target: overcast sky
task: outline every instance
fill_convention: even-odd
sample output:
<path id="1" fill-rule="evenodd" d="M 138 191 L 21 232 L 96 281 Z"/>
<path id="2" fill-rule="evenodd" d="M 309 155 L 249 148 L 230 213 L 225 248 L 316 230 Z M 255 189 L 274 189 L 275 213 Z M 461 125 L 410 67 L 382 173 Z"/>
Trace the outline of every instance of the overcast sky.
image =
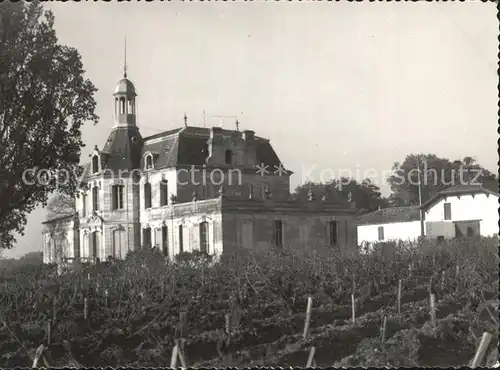
<path id="1" fill-rule="evenodd" d="M 46 6 L 54 11 L 56 30 L 61 43 L 76 47 L 82 56 L 87 75 L 99 90 L 96 96 L 100 124 L 83 128 L 83 138 L 87 144 L 82 158 L 85 162 L 95 144 L 102 148 L 112 125 L 113 89 L 123 73 L 124 39 L 126 34 L 128 75 L 138 90 L 138 123 L 143 137 L 183 125 L 183 114 L 187 113 L 189 126 L 220 125 L 217 115 L 238 116 L 241 129 L 253 129 L 257 135 L 269 138 L 285 167 L 295 172 L 292 178 L 292 190 L 307 179 L 323 180 L 342 171 L 351 171 L 351 177 L 362 179 L 366 173 L 382 188 L 384 195 L 390 194 L 384 177 L 395 161 L 402 162 L 407 154 L 421 152 L 453 159 L 473 156 L 485 167 L 496 172 L 497 152 L 497 24 L 495 4 L 481 2 L 357 3 L 255 2 L 249 3 L 178 2 L 128 3 L 50 3 Z M 38 209 L 30 215 L 25 235 L 7 256 L 18 256 L 41 248 L 41 223 L 46 210 Z M 223 122 L 225 128 L 234 127 L 234 117 Z"/>

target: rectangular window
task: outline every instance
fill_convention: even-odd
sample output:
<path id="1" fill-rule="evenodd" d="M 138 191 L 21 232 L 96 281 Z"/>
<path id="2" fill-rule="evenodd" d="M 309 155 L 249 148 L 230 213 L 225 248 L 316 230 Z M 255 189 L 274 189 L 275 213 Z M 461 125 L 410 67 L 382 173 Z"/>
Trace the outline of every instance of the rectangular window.
<path id="1" fill-rule="evenodd" d="M 143 229 L 143 246 L 149 248 L 151 248 L 151 228 L 148 227 Z"/>
<path id="2" fill-rule="evenodd" d="M 168 186 L 167 182 L 162 181 L 161 183 L 160 181 L 160 205 L 163 206 L 168 205 Z"/>
<path id="3" fill-rule="evenodd" d="M 180 224 L 178 228 L 179 246 L 179 253 L 182 253 L 183 251 L 183 226 L 181 225 Z"/>
<path id="4" fill-rule="evenodd" d="M 380 241 L 384 240 L 384 230 L 383 226 L 379 226 L 378 229 L 378 240 Z"/>
<path id="5" fill-rule="evenodd" d="M 275 220 L 274 225 L 274 239 L 275 245 L 280 247 L 283 246 L 283 221 L 281 220 Z"/>
<path id="6" fill-rule="evenodd" d="M 115 210 L 119 209 L 123 209 L 123 186 L 121 185 L 113 185 L 112 188 L 112 209 Z"/>
<path id="7" fill-rule="evenodd" d="M 168 256 L 168 227 L 166 226 L 162 226 L 162 251 L 165 256 Z"/>
<path id="8" fill-rule="evenodd" d="M 334 246 L 337 245 L 338 239 L 338 225 L 336 221 L 330 221 L 329 224 L 329 242 L 330 246 Z"/>
<path id="9" fill-rule="evenodd" d="M 99 209 L 99 189 L 98 187 L 94 187 L 92 188 L 93 206 L 93 211 L 98 211 Z"/>
<path id="10" fill-rule="evenodd" d="M 444 203 L 444 220 L 451 220 L 451 204 L 449 203 Z"/>
<path id="11" fill-rule="evenodd" d="M 87 214 L 87 194 L 83 193 L 82 196 L 82 215 L 84 218 Z"/>
<path id="12" fill-rule="evenodd" d="M 151 188 L 151 184 L 149 183 L 145 183 L 144 186 L 144 197 L 145 209 L 151 208 L 152 199 Z"/>
<path id="13" fill-rule="evenodd" d="M 200 242 L 200 251 L 205 253 L 209 253 L 209 235 L 208 224 L 207 222 L 203 222 L 199 224 Z"/>

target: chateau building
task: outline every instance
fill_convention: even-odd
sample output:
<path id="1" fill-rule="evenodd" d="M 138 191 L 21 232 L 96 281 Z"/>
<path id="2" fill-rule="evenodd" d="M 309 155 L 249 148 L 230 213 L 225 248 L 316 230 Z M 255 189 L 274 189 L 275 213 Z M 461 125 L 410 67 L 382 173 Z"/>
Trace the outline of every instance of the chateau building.
<path id="1" fill-rule="evenodd" d="M 91 259 L 124 258 L 128 252 L 136 248 L 159 247 L 171 260 L 179 253 L 200 250 L 218 257 L 224 252 L 233 252 L 240 248 L 281 248 L 292 245 L 310 248 L 321 244 L 337 248 L 356 244 L 355 206 L 348 200 L 312 199 L 312 194 L 307 201 L 293 199 L 290 193 L 290 177 L 292 173 L 284 168 L 269 140 L 256 136 L 252 130 L 240 131 L 237 122 L 235 131 L 217 127 L 207 128 L 189 126 L 185 115 L 184 126 L 143 138 L 136 123 L 136 93 L 134 85 L 125 74 L 116 87 L 114 94 L 115 120 L 108 138 L 101 150 L 96 146 L 89 162 L 84 167 L 83 181 L 76 197 L 76 213 L 44 221 L 43 244 L 44 263 L 54 263 L 66 259 Z"/>

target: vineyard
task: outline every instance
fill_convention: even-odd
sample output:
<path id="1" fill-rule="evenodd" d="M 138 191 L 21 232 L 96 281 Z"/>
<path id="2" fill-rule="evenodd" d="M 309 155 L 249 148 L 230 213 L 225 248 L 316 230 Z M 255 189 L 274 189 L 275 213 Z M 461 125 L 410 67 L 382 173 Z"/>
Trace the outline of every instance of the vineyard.
<path id="1" fill-rule="evenodd" d="M 338 249 L 315 248 L 307 251 L 290 248 L 226 256 L 215 263 L 199 255 L 183 255 L 176 264 L 170 263 L 155 249 L 130 252 L 126 260 L 101 263 L 95 266 L 80 266 L 59 276 L 54 266 L 39 267 L 4 278 L 0 285 L 0 367 L 30 367 L 35 364 L 46 367 L 84 366 L 89 367 L 120 366 L 143 367 L 177 366 L 190 367 L 307 366 L 425 366 L 442 367 L 473 365 L 493 366 L 498 360 L 498 238 L 482 238 L 435 243 L 424 241 L 420 243 L 378 246 L 372 254 L 361 254 Z M 479 357 L 476 352 L 485 333 L 491 334 Z"/>

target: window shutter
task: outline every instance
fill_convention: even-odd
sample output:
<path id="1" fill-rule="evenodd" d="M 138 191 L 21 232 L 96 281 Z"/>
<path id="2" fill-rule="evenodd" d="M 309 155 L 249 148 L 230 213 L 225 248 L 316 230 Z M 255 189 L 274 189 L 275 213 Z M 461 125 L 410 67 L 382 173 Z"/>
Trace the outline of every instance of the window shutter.
<path id="1" fill-rule="evenodd" d="M 114 210 L 117 208 L 117 203 L 116 201 L 117 197 L 116 190 L 116 186 L 114 185 L 113 184 L 110 188 L 111 198 L 111 209 Z"/>
<path id="2" fill-rule="evenodd" d="M 123 205 L 124 190 L 124 186 L 122 185 L 121 185 L 117 187 L 118 193 L 118 205 L 119 209 L 123 209 L 124 208 Z"/>
<path id="3" fill-rule="evenodd" d="M 276 222 L 274 219 L 272 226 L 272 244 L 275 245 L 277 244 L 277 240 L 276 235 L 277 233 Z"/>

